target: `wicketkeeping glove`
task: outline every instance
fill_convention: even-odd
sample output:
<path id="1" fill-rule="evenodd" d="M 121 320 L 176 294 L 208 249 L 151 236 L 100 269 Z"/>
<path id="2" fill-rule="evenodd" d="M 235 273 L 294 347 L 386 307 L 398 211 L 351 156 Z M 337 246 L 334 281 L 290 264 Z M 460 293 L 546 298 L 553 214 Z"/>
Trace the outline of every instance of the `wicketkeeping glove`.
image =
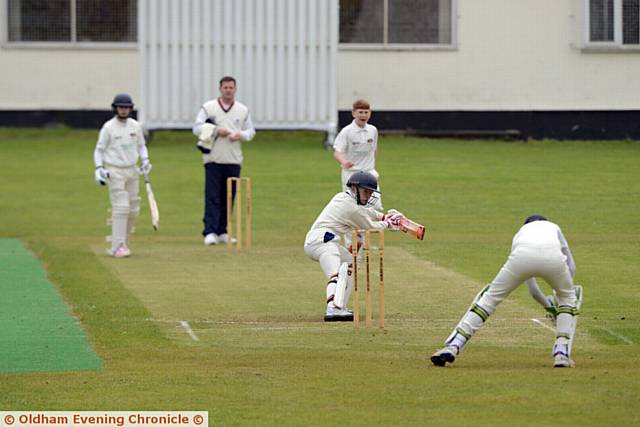
<path id="1" fill-rule="evenodd" d="M 107 180 L 110 178 L 109 172 L 101 166 L 100 166 L 95 169 L 95 179 L 98 184 L 102 185 L 106 185 Z"/>

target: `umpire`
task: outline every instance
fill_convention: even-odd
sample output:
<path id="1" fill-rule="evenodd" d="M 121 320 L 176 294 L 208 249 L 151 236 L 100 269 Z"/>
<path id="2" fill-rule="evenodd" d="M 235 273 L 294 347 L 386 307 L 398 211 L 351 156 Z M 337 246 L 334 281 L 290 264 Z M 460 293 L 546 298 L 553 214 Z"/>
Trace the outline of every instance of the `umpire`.
<path id="1" fill-rule="evenodd" d="M 220 243 L 227 243 L 228 238 L 227 229 L 227 191 L 226 182 L 229 177 L 239 177 L 243 158 L 242 151 L 242 142 L 251 140 L 255 135 L 255 129 L 252 123 L 248 109 L 245 105 L 235 101 L 236 81 L 232 76 L 224 76 L 219 83 L 220 97 L 205 102 L 198 113 L 192 130 L 199 140 L 197 148 L 202 152 L 205 171 L 204 228 L 202 233 L 205 245 L 214 245 Z"/>

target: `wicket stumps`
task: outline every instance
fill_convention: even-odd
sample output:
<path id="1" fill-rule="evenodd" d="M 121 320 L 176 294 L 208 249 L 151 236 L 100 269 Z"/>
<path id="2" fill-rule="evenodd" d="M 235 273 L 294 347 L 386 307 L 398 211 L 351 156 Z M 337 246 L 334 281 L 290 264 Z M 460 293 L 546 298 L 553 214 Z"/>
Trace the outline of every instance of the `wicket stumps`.
<path id="1" fill-rule="evenodd" d="M 385 313 L 384 306 L 384 230 L 354 230 L 352 234 L 352 264 L 354 312 L 354 324 L 355 328 L 360 328 L 360 322 L 359 281 L 358 278 L 358 234 L 364 234 L 363 250 L 366 273 L 366 289 L 365 312 L 365 325 L 368 329 L 372 326 L 373 320 L 372 294 L 370 273 L 371 267 L 371 233 L 378 234 L 379 277 L 379 327 L 384 330 L 384 317 Z"/>
<path id="2" fill-rule="evenodd" d="M 235 187 L 236 195 L 235 201 L 236 203 L 235 209 L 236 217 L 236 230 L 237 248 L 243 248 L 242 222 L 243 212 L 242 208 L 243 182 L 245 190 L 244 192 L 245 218 L 245 242 L 244 244 L 247 249 L 251 248 L 251 181 L 249 177 L 232 177 L 227 179 L 227 231 L 228 235 L 227 246 L 232 247 L 233 229 L 233 222 L 232 218 L 233 208 L 233 191 Z"/>

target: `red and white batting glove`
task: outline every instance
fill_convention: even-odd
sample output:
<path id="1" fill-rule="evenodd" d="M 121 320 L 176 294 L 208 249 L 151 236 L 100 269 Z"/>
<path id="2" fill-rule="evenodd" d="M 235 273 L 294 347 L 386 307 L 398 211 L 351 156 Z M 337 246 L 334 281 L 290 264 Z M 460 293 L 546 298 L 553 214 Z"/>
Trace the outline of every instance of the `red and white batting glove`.
<path id="1" fill-rule="evenodd" d="M 399 230 L 399 218 L 396 222 L 393 218 L 389 216 L 385 216 L 382 221 L 384 222 L 386 228 L 387 228 L 391 230 Z"/>
<path id="2" fill-rule="evenodd" d="M 402 213 L 394 209 L 390 209 L 385 216 L 385 218 L 389 218 L 393 225 L 399 226 L 401 221 L 404 216 Z"/>

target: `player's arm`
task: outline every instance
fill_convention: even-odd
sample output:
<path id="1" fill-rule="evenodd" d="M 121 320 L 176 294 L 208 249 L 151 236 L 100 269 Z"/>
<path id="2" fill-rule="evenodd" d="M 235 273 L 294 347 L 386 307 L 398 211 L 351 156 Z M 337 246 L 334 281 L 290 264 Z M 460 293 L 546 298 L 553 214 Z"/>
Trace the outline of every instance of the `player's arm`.
<path id="1" fill-rule="evenodd" d="M 149 174 L 151 170 L 152 166 L 150 162 L 149 155 L 144 136 L 141 126 L 138 125 L 136 133 L 137 133 L 137 144 L 138 154 L 141 162 L 141 166 L 140 171 L 144 174 Z"/>
<path id="2" fill-rule="evenodd" d="M 353 216 L 354 221 L 360 229 L 368 230 L 367 229 L 379 230 L 390 229 L 398 229 L 398 225 L 394 219 L 387 215 L 377 212 L 373 209 L 360 206 L 356 206 L 356 210 Z"/>
<path id="3" fill-rule="evenodd" d="M 349 169 L 353 166 L 353 162 L 348 159 L 346 153 L 348 149 L 346 128 L 340 131 L 337 136 L 335 140 L 333 145 L 334 151 L 334 157 L 345 169 Z"/>
<path id="4" fill-rule="evenodd" d="M 349 169 L 353 166 L 353 162 L 349 160 L 346 158 L 346 154 L 340 151 L 335 150 L 334 153 L 334 157 L 345 169 Z"/>
<path id="5" fill-rule="evenodd" d="M 375 129 L 374 136 L 374 148 L 375 146 L 374 153 L 374 161 L 378 162 L 377 161 L 378 151 L 378 132 L 377 128 L 373 128 Z"/>
<path id="6" fill-rule="evenodd" d="M 193 134 L 197 137 L 200 137 L 202 130 L 203 124 L 207 123 L 208 117 L 207 113 L 204 108 L 201 108 L 197 116 L 193 126 L 192 129 Z M 216 126 L 212 124 L 214 126 L 212 134 L 215 130 Z"/>
<path id="7" fill-rule="evenodd" d="M 242 126 L 241 131 L 237 134 L 238 139 L 244 141 L 248 141 L 252 140 L 256 133 L 255 128 L 253 124 L 249 113 L 247 113 L 247 116 Z M 230 139 L 235 140 L 234 137 Z"/>
<path id="8" fill-rule="evenodd" d="M 370 217 L 375 221 L 383 221 L 385 218 L 385 214 L 382 212 L 375 210 L 375 208 L 371 207 L 366 207 L 367 212 L 368 212 Z"/>
<path id="9" fill-rule="evenodd" d="M 141 160 L 141 167 L 140 171 L 147 176 L 150 172 L 152 168 L 149 157 L 148 150 L 145 144 L 143 144 L 138 146 L 138 150 L 139 156 Z"/>
<path id="10" fill-rule="evenodd" d="M 532 297 L 545 308 L 549 305 L 545 295 L 540 289 L 538 284 L 535 278 L 531 277 L 525 281 L 529 292 Z"/>
<path id="11" fill-rule="evenodd" d="M 93 156 L 94 160 L 95 168 L 95 179 L 98 184 L 102 185 L 106 185 L 106 183 L 109 178 L 109 172 L 104 168 L 103 164 L 103 154 L 105 150 L 109 140 L 109 135 L 107 130 L 103 127 L 100 132 L 99 136 Z"/>
<path id="12" fill-rule="evenodd" d="M 571 274 L 572 278 L 575 276 L 577 269 L 572 253 L 566 240 L 560 229 L 558 229 L 558 237 L 560 241 L 561 245 L 561 250 L 566 257 L 566 262 Z"/>

